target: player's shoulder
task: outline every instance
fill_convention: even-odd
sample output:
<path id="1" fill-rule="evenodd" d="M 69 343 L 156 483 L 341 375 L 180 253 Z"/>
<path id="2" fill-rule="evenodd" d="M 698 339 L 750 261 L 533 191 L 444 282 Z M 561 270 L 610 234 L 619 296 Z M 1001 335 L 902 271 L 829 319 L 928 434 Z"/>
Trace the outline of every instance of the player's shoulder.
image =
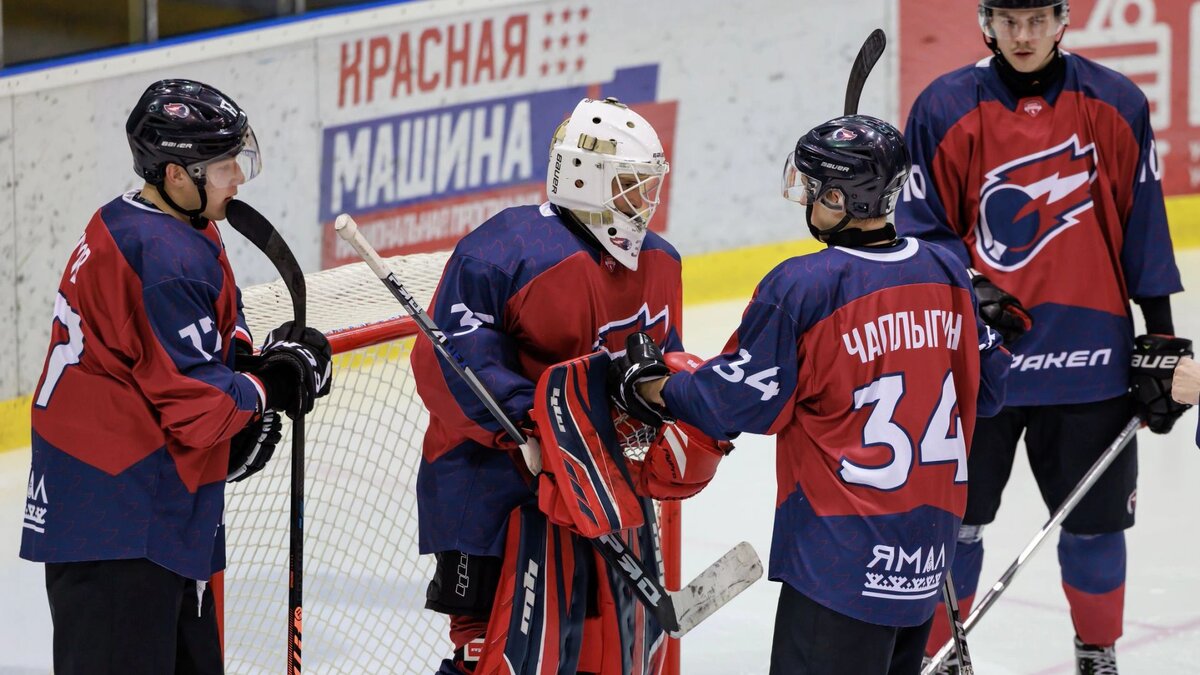
<path id="1" fill-rule="evenodd" d="M 978 107 L 985 81 L 989 73 L 989 59 L 984 60 L 955 69 L 938 77 L 925 87 L 914 101 L 910 115 L 927 123 L 940 122 L 948 126 Z"/>
<path id="2" fill-rule="evenodd" d="M 137 199 L 135 191 L 131 191 L 102 206 L 99 211 L 100 221 L 107 230 L 119 255 L 141 280 L 144 286 L 180 279 L 220 284 L 217 278 L 224 272 L 218 262 L 220 251 L 215 242 L 190 226 Z"/>
<path id="3" fill-rule="evenodd" d="M 1086 97 L 1102 101 L 1116 108 L 1127 118 L 1133 118 L 1147 108 L 1148 101 L 1143 90 L 1125 75 L 1096 61 L 1068 52 L 1063 52 L 1067 67 L 1071 76 L 1069 80 Z"/>
<path id="4" fill-rule="evenodd" d="M 548 202 L 541 205 L 526 205 L 507 208 L 494 215 L 459 241 L 453 253 L 453 258 L 473 260 L 496 269 L 511 277 L 537 272 L 551 267 L 580 250 L 580 243 L 569 230 L 556 210 Z"/>
<path id="5" fill-rule="evenodd" d="M 681 257 L 676 248 L 661 235 L 652 231 L 648 231 L 643 242 L 641 250 L 641 255 L 645 256 L 648 251 L 660 251 L 677 262 L 681 262 Z"/>
<path id="6" fill-rule="evenodd" d="M 799 294 L 814 294 L 850 298 L 868 294 L 885 286 L 932 282 L 963 286 L 969 284 L 966 270 L 952 251 L 937 244 L 912 237 L 902 237 L 895 245 L 887 247 L 831 247 L 809 254 L 785 260 L 769 273 L 761 286 L 772 296 L 782 298 Z"/>

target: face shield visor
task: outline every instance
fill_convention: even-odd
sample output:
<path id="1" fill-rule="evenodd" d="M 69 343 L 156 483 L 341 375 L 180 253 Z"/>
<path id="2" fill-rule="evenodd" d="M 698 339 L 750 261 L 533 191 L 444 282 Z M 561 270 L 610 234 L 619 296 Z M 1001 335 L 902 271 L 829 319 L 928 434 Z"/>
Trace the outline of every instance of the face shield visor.
<path id="1" fill-rule="evenodd" d="M 824 199 L 824 185 L 822 181 L 805 173 L 794 162 L 795 153 L 789 153 L 785 162 L 782 180 L 782 195 L 789 200 L 807 206 L 815 205 L 819 200 L 824 207 L 837 211 L 844 210 L 844 204 L 836 203 L 828 199 Z"/>
<path id="2" fill-rule="evenodd" d="M 187 167 L 189 173 L 195 180 L 203 180 L 207 185 L 217 189 L 224 189 L 240 185 L 251 180 L 261 172 L 261 154 L 253 130 L 248 127 L 243 136 L 241 145 L 228 153 Z"/>
<path id="3" fill-rule="evenodd" d="M 633 162 L 617 160 L 605 161 L 605 178 L 610 187 L 611 197 L 604 202 L 604 206 L 617 214 L 624 215 L 637 230 L 647 227 L 659 204 L 661 192 L 669 166 L 666 161 L 648 162 Z"/>
<path id="4" fill-rule="evenodd" d="M 1042 8 L 1017 10 L 1013 9 L 991 9 L 981 5 L 978 16 L 981 28 L 986 37 L 991 39 L 1014 40 L 1039 40 L 1056 35 L 1066 24 L 1064 12 L 1059 11 L 1057 5 Z"/>

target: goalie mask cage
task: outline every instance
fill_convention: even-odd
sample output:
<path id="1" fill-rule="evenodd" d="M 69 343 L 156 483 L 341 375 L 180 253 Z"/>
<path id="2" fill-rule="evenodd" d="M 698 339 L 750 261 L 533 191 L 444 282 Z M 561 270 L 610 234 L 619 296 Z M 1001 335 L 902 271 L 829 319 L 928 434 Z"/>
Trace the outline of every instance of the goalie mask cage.
<path id="1" fill-rule="evenodd" d="M 310 673 L 431 675 L 451 652 L 447 617 L 424 609 L 425 592 L 434 568 L 434 557 L 418 555 L 416 480 L 427 417 L 411 377 L 408 358 L 414 339 L 424 339 L 401 306 L 363 262 L 306 275 L 308 323 L 326 333 L 335 352 L 333 389 L 306 418 L 306 468 L 304 518 L 304 599 L 303 668 Z M 228 564 L 224 584 L 223 625 L 226 669 L 230 674 L 284 673 L 287 659 L 290 424 L 284 424 L 285 436 L 265 470 L 247 480 L 227 485 L 225 514 Z M 256 339 L 261 341 L 271 329 L 292 318 L 291 300 L 282 281 L 243 289 L 244 314 Z M 426 310 L 449 253 L 396 256 L 386 262 Z M 666 588 L 679 589 L 680 533 L 678 503 L 658 504 Z M 678 644 L 670 639 L 665 675 L 678 675 Z"/>

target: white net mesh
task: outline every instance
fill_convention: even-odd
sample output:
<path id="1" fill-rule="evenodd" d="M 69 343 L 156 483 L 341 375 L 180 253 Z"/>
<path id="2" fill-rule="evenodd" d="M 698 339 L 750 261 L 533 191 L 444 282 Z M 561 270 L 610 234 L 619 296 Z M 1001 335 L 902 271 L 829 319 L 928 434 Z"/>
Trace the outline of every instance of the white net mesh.
<path id="1" fill-rule="evenodd" d="M 391 338 L 380 344 L 340 353 L 335 359 L 335 386 L 330 396 L 321 401 L 306 423 L 303 664 L 307 673 L 431 673 L 449 652 L 443 617 L 424 610 L 424 591 L 432 570 L 432 558 L 418 556 L 415 481 L 426 417 L 407 371 L 412 338 L 404 338 L 403 309 L 366 266 L 360 263 L 306 276 L 308 323 L 330 334 L 361 326 L 382 327 Z M 286 435 L 269 466 L 257 476 L 229 486 L 226 512 L 229 564 L 226 579 L 225 629 L 228 673 L 281 673 L 286 664 L 289 527 L 290 437 Z M 282 281 L 244 289 L 245 314 L 256 339 L 261 341 L 272 327 L 292 318 L 291 302 Z M 446 253 L 399 257 L 389 261 L 404 285 L 426 306 L 445 262 Z"/>
<path id="2" fill-rule="evenodd" d="M 418 555 L 415 482 L 427 418 L 409 374 L 408 357 L 415 329 L 394 297 L 363 263 L 307 275 L 307 323 L 329 334 L 335 350 L 333 390 L 306 419 L 304 538 L 303 668 L 312 673 L 433 673 L 450 651 L 446 617 L 424 610 L 425 589 L 434 567 L 433 557 Z M 226 574 L 225 637 L 227 673 L 282 673 L 286 669 L 291 436 L 286 434 L 264 472 L 228 487 L 226 515 L 229 563 Z M 290 297 L 281 281 L 243 289 L 245 314 L 255 339 L 261 342 L 270 330 L 293 317 Z M 448 253 L 399 256 L 387 262 L 420 305 L 427 308 Z M 616 420 L 627 453 L 638 458 L 654 434 L 635 420 Z M 677 510 L 668 518 L 660 517 L 660 532 L 665 539 L 678 539 Z M 363 347 L 345 348 L 376 332 L 382 341 Z"/>

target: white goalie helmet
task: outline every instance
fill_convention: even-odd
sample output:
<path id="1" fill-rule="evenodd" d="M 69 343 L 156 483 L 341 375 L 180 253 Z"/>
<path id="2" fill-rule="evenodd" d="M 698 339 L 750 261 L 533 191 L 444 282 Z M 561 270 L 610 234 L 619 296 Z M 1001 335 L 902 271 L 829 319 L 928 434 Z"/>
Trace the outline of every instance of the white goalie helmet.
<path id="1" fill-rule="evenodd" d="M 660 191 L 669 169 L 658 134 L 644 118 L 612 97 L 602 100 L 583 99 L 556 131 L 551 144 L 546 188 L 549 201 L 572 212 L 596 237 L 608 253 L 630 270 L 637 270 L 640 250 L 650 221 L 659 203 Z"/>

